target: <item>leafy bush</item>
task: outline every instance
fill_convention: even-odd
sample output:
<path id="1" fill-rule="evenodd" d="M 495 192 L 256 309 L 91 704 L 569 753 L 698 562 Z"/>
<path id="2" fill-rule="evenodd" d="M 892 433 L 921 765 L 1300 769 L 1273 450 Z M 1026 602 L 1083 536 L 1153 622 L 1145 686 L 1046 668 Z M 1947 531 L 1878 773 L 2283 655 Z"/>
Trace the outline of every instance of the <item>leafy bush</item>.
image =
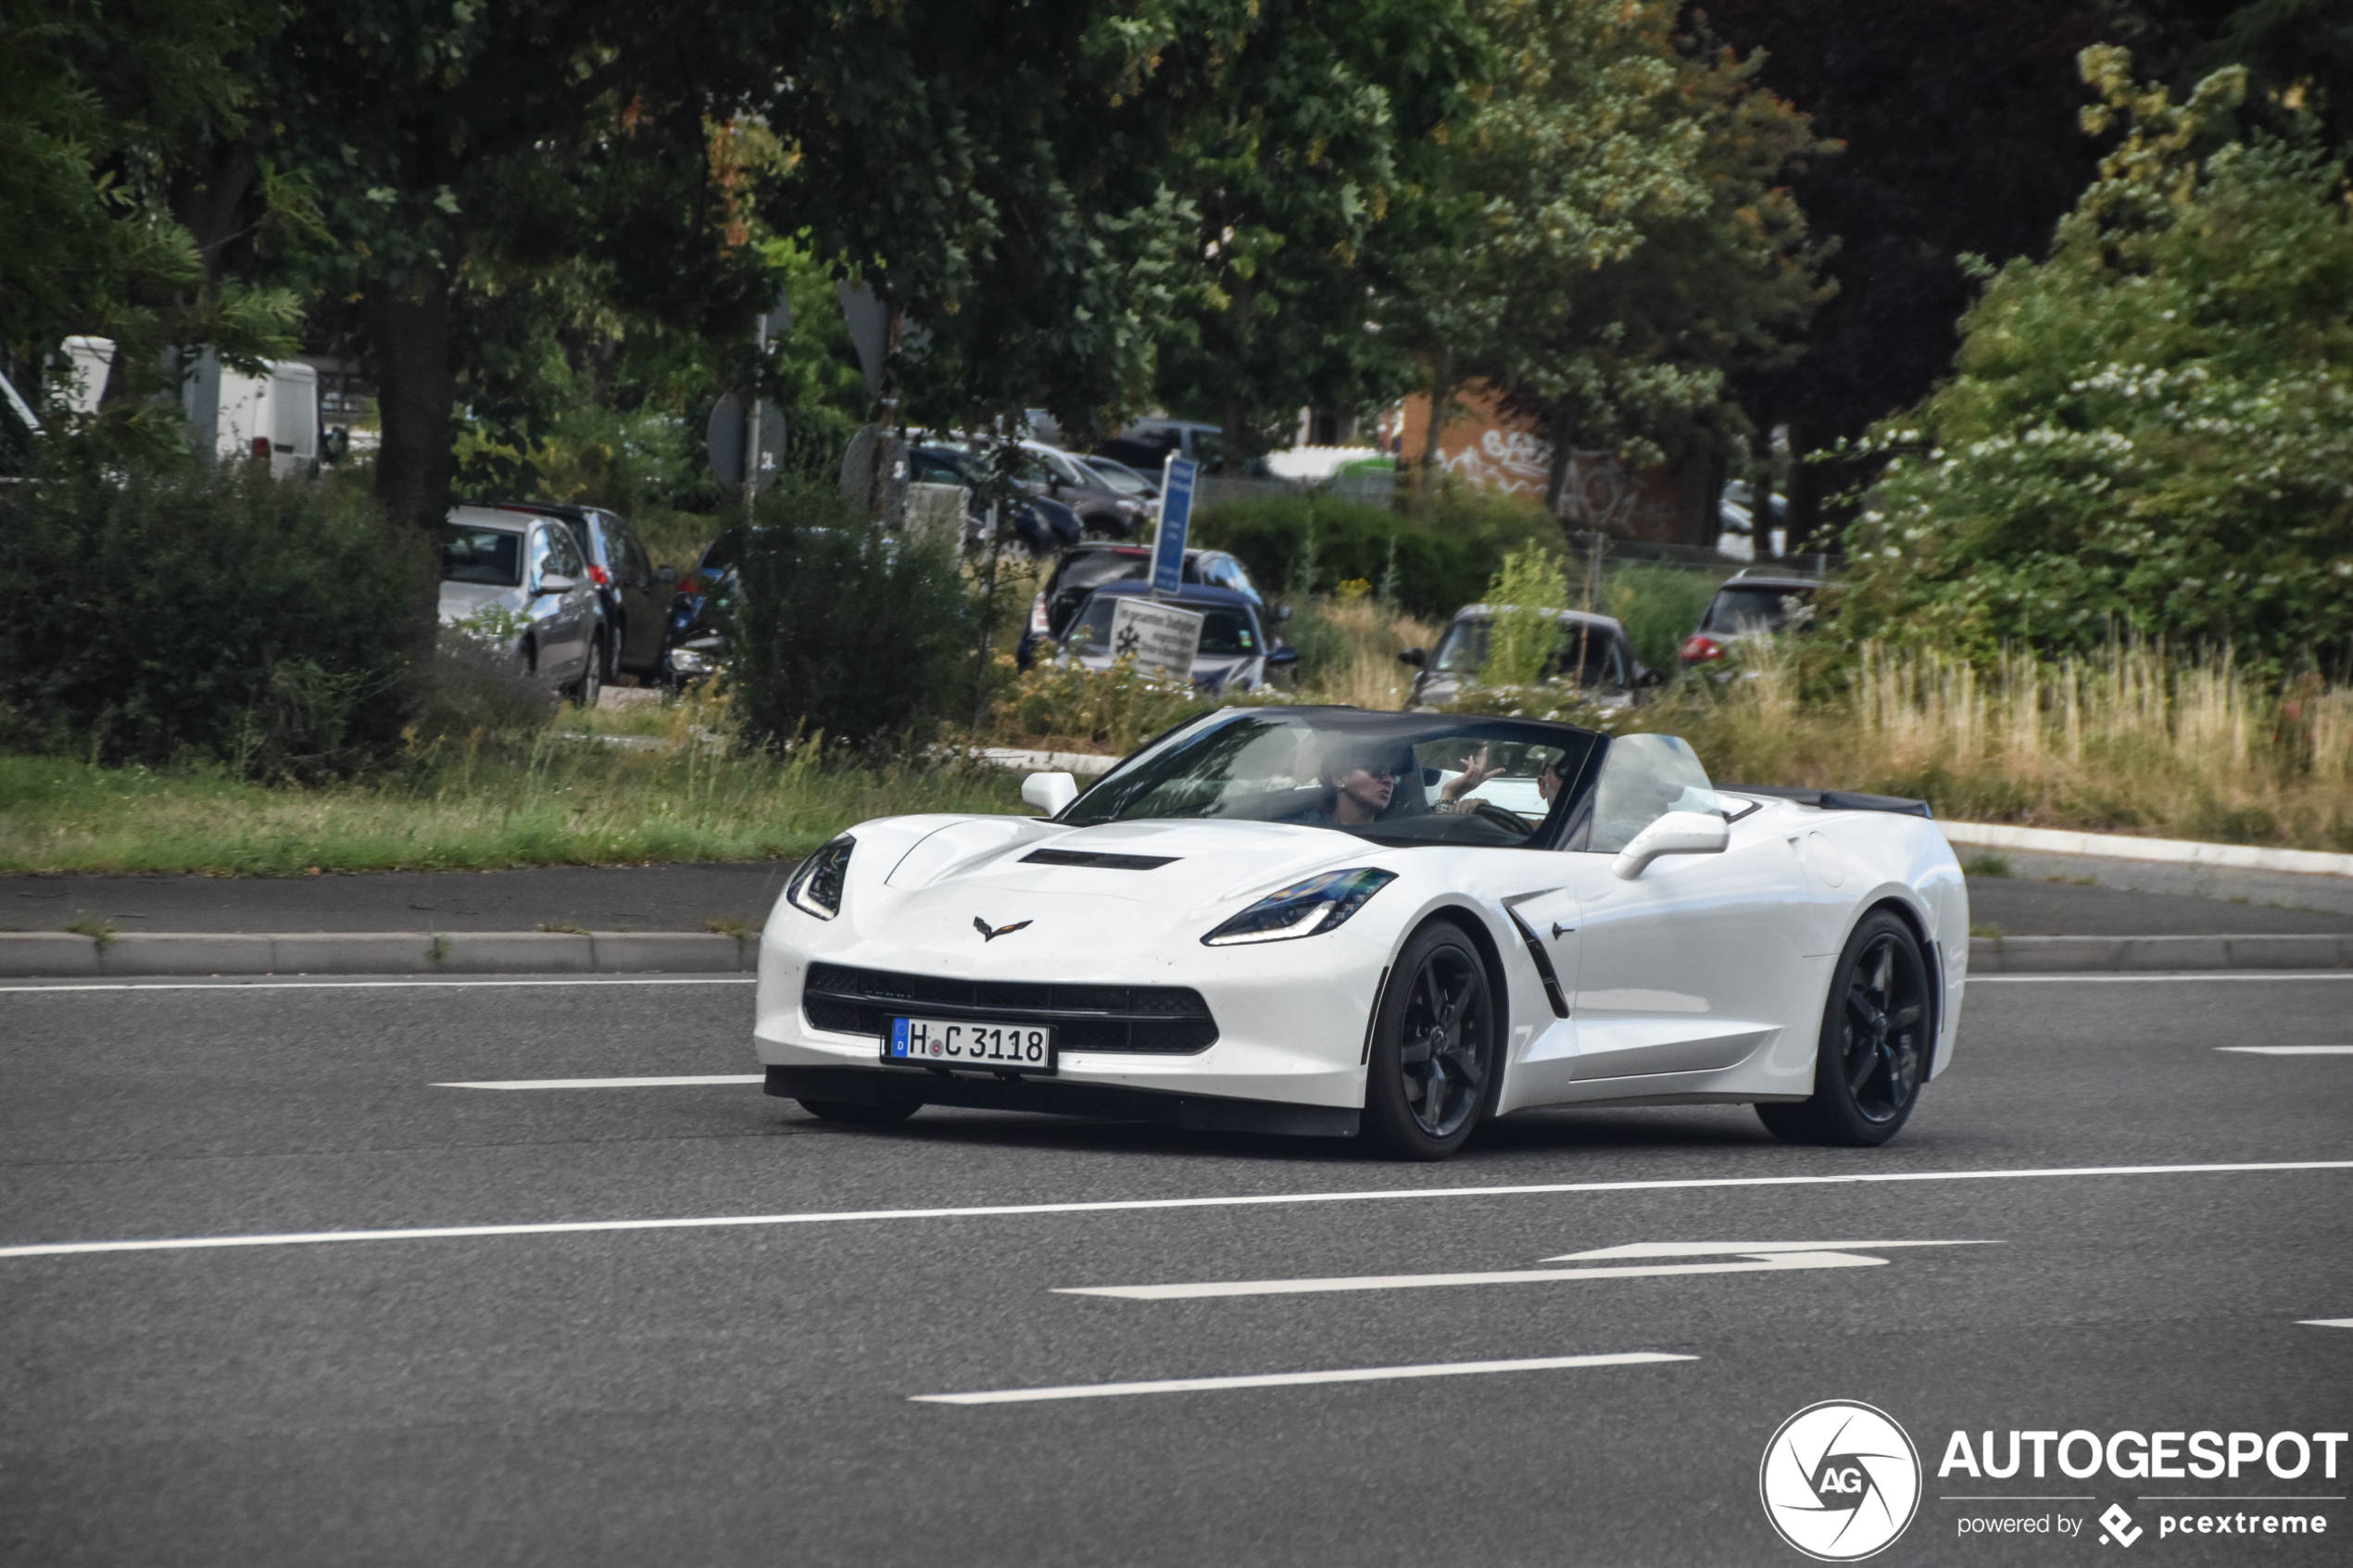
<path id="1" fill-rule="evenodd" d="M 1479 684 L 1499 687 L 1528 687 L 1540 684 L 1562 645 L 1564 631 L 1556 612 L 1568 607 L 1567 583 L 1557 557 L 1534 547 L 1509 553 L 1481 597 L 1492 609 L 1487 658 L 1478 672 Z"/>
<path id="2" fill-rule="evenodd" d="M 1982 665 L 2007 643 L 2056 655 L 2093 651 L 2124 627 L 2142 637 L 2221 647 L 2270 672 L 2353 659 L 2353 232 L 2330 158 L 2263 138 L 2196 156 L 2244 87 L 2237 70 L 2210 76 L 2183 107 L 2132 83 L 2121 50 L 2090 49 L 2082 66 L 2109 103 L 2095 119 L 2131 115 L 2134 128 L 2061 228 L 2050 260 L 2005 267 L 1969 317 L 1957 375 L 1919 409 L 1879 433 L 1893 459 L 1849 545 L 1853 576 L 1842 613 L 1848 633 L 1961 652 Z"/>
<path id="3" fill-rule="evenodd" d="M 1228 550 L 1242 560 L 1258 584 L 1303 596 L 1353 579 L 1379 584 L 1410 612 L 1424 616 L 1447 616 L 1474 599 L 1495 569 L 1500 552 L 1486 534 L 1427 527 L 1380 508 L 1306 494 L 1259 500 L 1229 501 L 1203 508 L 1193 527 L 1197 544 Z"/>
<path id="4" fill-rule="evenodd" d="M 1673 671 L 1678 666 L 1680 645 L 1698 625 L 1719 583 L 1721 573 L 1645 562 L 1634 562 L 1605 571 L 1601 602 L 1604 610 L 1623 624 L 1642 665 Z"/>
<path id="5" fill-rule="evenodd" d="M 996 706 L 992 734 L 999 742 L 1125 753 L 1151 736 L 1218 706 L 1218 702 L 1187 682 L 1164 680 L 1137 669 L 1132 659 L 1122 659 L 1106 671 L 1091 671 L 1075 662 L 1065 665 L 1041 663 L 1015 677 Z"/>
<path id="6" fill-rule="evenodd" d="M 723 614 L 729 658 L 737 687 L 737 712 L 748 734 L 771 746 L 821 732 L 829 741 L 864 748 L 927 736 L 942 719 L 971 715 L 975 625 L 952 541 L 880 532 L 823 483 L 790 478 L 762 495 L 756 525 L 742 537 L 733 595 Z"/>
<path id="7" fill-rule="evenodd" d="M 409 651 L 421 646 L 434 568 L 424 540 L 387 530 L 372 503 L 348 483 L 273 481 L 257 465 L 98 472 L 53 455 L 50 470 L 0 496 L 0 534 L 9 541 L 9 570 L 0 586 L 0 743 L 20 751 L 68 748 L 94 759 L 157 763 L 192 753 L 253 774 L 343 772 L 396 749 L 416 685 Z"/>

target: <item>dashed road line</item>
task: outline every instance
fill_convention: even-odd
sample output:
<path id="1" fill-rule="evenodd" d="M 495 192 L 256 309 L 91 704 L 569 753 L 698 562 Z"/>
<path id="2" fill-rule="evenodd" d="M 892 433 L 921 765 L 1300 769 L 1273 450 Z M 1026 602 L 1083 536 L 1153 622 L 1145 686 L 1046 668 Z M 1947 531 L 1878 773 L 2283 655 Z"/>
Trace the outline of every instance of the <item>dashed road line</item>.
<path id="1" fill-rule="evenodd" d="M 1267 1374 L 1190 1378 L 909 1396 L 911 1401 L 966 1406 L 1128 1396 L 1426 1378 L 1588 1367 L 1602 1367 L 1696 1361 L 1698 1357 L 1658 1352 L 1619 1353 L 1334 1370 Z"/>

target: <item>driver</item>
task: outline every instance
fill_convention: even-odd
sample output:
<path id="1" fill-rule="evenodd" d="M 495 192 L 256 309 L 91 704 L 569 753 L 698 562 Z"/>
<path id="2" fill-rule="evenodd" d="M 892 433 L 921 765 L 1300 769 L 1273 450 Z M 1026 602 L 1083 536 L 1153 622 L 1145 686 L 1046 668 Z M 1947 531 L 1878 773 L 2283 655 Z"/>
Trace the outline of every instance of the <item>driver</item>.
<path id="1" fill-rule="evenodd" d="M 1362 826 L 1373 822 L 1393 799 L 1400 771 L 1390 748 L 1362 743 L 1335 749 L 1322 771 L 1323 796 L 1313 815 L 1314 822 L 1343 827 Z"/>

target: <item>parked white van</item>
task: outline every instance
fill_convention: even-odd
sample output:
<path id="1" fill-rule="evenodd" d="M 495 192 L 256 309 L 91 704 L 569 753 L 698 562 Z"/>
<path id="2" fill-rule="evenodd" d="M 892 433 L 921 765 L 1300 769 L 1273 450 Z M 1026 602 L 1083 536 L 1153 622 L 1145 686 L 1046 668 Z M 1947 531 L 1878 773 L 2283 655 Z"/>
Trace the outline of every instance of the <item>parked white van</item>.
<path id="1" fill-rule="evenodd" d="M 265 376 L 250 376 L 223 364 L 214 351 L 204 350 L 182 383 L 182 396 L 197 454 L 217 460 L 246 457 L 268 457 L 273 476 L 283 478 L 313 472 L 319 457 L 320 435 L 318 374 L 310 365 L 290 360 L 267 362 Z"/>

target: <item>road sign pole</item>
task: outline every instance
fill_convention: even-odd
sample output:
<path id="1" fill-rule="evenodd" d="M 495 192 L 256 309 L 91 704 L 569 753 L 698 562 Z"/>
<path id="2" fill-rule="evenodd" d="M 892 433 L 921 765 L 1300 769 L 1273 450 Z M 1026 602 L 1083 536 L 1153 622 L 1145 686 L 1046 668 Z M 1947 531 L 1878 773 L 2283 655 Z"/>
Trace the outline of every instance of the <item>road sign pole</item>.
<path id="1" fill-rule="evenodd" d="M 1156 600 L 1176 596 L 1181 590 L 1183 564 L 1198 468 L 1195 462 L 1171 453 L 1164 464 L 1152 565 L 1151 595 Z"/>

